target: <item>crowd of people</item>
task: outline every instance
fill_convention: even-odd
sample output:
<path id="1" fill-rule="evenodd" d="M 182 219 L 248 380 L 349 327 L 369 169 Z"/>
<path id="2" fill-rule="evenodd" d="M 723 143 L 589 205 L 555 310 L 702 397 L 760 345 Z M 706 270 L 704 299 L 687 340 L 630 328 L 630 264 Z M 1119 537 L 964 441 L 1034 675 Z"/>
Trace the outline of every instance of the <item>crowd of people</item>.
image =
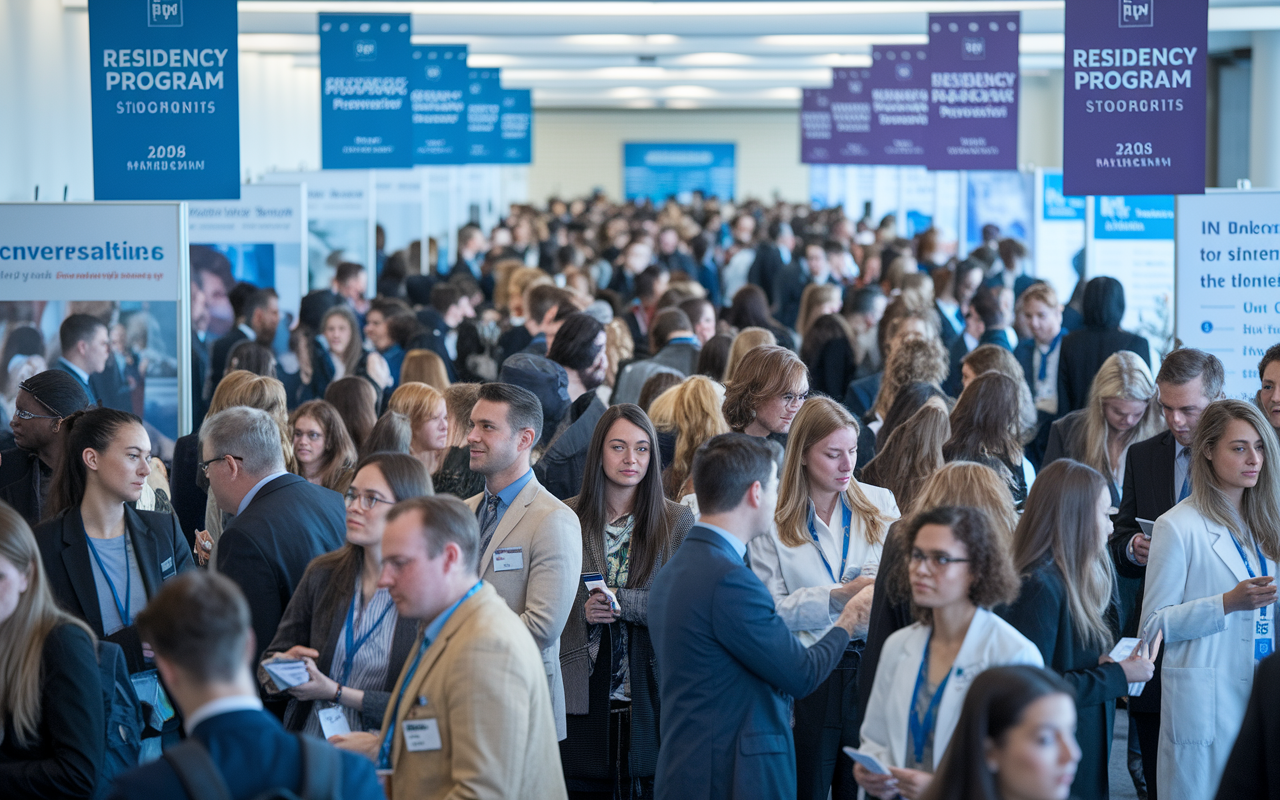
<path id="1" fill-rule="evenodd" d="M 177 440 L 165 464 L 138 415 L 100 403 L 85 355 L 103 350 L 107 323 L 74 315 L 62 325 L 62 358 L 17 387 L 10 448 L 0 457 L 0 797 L 250 797 L 281 788 L 302 797 L 700 798 L 1106 799 L 1117 704 L 1129 711 L 1128 767 L 1135 791 L 1146 800 L 1280 797 L 1274 777 L 1276 573 L 1280 550 L 1280 344 L 1263 356 L 1255 402 L 1223 397 L 1224 367 L 1213 354 L 1179 347 L 1163 353 L 1154 376 L 1148 340 L 1122 330 L 1124 286 L 1085 271 L 1071 299 L 1023 272 L 1024 246 L 988 225 L 982 245 L 963 257 L 942 252 L 934 229 L 904 240 L 890 217 L 878 224 L 789 204 L 618 206 L 599 197 L 516 209 L 493 231 L 464 226 L 451 270 L 423 269 L 420 246 L 386 256 L 375 276 L 358 263 L 338 263 L 331 287 L 305 296 L 285 340 L 274 290 L 236 283 L 215 257 L 192 257 L 194 432 Z M 234 317 L 222 337 L 209 336 L 210 304 L 227 302 Z"/>

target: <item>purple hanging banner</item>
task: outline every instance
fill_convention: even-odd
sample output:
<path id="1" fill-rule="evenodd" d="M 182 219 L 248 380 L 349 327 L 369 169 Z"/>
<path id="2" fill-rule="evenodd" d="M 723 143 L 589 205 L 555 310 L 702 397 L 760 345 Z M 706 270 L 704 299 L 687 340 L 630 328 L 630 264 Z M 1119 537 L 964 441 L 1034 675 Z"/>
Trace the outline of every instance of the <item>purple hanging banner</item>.
<path id="1" fill-rule="evenodd" d="M 873 132 L 870 85 L 870 70 L 863 68 L 843 68 L 833 70 L 830 94 L 833 131 L 833 163 L 848 164 L 875 164 L 873 149 Z"/>
<path id="2" fill-rule="evenodd" d="M 922 166 L 927 163 L 925 152 L 929 121 L 929 93 L 930 73 L 925 46 L 872 46 L 871 89 L 873 121 L 873 156 L 870 163 L 885 165 L 911 165 Z"/>
<path id="3" fill-rule="evenodd" d="M 807 88 L 802 90 L 802 103 L 800 116 L 801 138 L 801 162 L 807 164 L 834 164 L 834 146 L 833 142 L 834 126 L 831 110 L 830 88 Z"/>
<path id="4" fill-rule="evenodd" d="M 927 166 L 934 170 L 1009 170 L 1017 168 L 1017 147 L 1020 14 L 1015 13 L 935 13 L 929 15 L 930 110 Z"/>
<path id="5" fill-rule="evenodd" d="M 1068 195 L 1203 194 L 1205 181 L 1207 47 L 1207 0 L 1162 0 L 1158 10 L 1152 0 L 1071 0 L 1067 5 L 1065 22 L 1066 66 L 1064 90 L 1064 192 Z"/>

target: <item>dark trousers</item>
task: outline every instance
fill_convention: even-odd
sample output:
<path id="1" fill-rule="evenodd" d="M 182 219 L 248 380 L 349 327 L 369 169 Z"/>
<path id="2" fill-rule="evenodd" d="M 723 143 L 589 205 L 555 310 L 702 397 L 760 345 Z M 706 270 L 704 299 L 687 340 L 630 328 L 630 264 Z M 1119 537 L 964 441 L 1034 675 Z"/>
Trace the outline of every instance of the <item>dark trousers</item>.
<path id="1" fill-rule="evenodd" d="M 1160 713 L 1130 711 L 1130 724 L 1136 726 L 1143 765 L 1144 775 L 1147 786 L 1147 794 L 1148 800 L 1157 800 L 1157 755 L 1159 742 L 1160 720 Z"/>
<path id="2" fill-rule="evenodd" d="M 647 800 L 653 797 L 654 781 L 653 777 L 632 779 L 629 768 L 631 714 L 629 703 L 620 703 L 613 701 L 609 718 L 609 776 L 607 781 L 572 780 L 567 782 L 578 789 L 570 788 L 567 795 L 571 800 Z"/>
<path id="3" fill-rule="evenodd" d="M 796 757 L 798 800 L 826 800 L 829 790 L 833 800 L 852 800 L 857 797 L 858 787 L 852 776 L 853 761 L 840 750 L 844 746 L 858 746 L 861 719 L 857 691 L 857 677 L 863 642 L 852 643 L 829 677 L 811 694 L 794 702 L 794 734 Z"/>

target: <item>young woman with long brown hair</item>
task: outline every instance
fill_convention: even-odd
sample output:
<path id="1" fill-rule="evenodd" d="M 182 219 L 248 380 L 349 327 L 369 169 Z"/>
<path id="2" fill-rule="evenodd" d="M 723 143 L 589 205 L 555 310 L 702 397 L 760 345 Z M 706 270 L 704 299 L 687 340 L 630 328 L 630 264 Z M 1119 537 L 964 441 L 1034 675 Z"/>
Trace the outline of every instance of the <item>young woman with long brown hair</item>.
<path id="1" fill-rule="evenodd" d="M 356 449 L 336 408 L 324 400 L 312 400 L 301 405 L 289 416 L 289 428 L 300 475 L 309 481 L 344 494 L 351 480 L 356 459 Z"/>

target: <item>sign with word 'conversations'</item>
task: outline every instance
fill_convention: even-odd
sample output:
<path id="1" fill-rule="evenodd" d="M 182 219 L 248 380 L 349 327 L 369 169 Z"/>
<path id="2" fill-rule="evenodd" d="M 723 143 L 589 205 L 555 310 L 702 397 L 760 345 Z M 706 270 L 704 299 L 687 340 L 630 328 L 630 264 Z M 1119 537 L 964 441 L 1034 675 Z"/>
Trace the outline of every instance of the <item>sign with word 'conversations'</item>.
<path id="1" fill-rule="evenodd" d="M 1133 194 L 1199 194 L 1204 192 L 1205 163 L 1208 0 L 1072 0 L 1067 4 L 1065 23 L 1064 134 L 1063 170 L 1065 191 L 1070 195 Z"/>
<path id="2" fill-rule="evenodd" d="M 152 200 L 235 199 L 239 197 L 239 130 L 237 12 L 235 3 L 188 0 L 92 0 L 89 5 L 89 24 L 93 141 L 94 197 L 98 200 Z"/>

